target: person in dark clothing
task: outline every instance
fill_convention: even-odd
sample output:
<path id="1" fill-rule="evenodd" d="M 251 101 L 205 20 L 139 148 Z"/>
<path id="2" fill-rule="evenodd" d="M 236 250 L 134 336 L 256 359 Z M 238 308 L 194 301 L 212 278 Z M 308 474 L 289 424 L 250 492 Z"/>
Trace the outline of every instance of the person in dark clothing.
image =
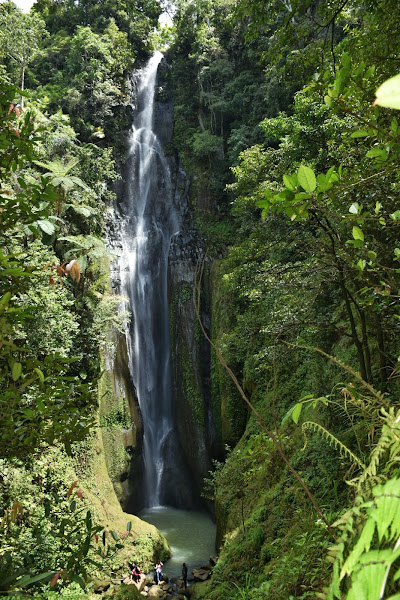
<path id="1" fill-rule="evenodd" d="M 130 577 L 131 581 L 133 581 L 137 584 L 140 580 L 141 571 L 137 564 L 136 563 L 132 563 L 130 566 L 131 568 Z"/>
<path id="2" fill-rule="evenodd" d="M 182 568 L 182 576 L 184 587 L 185 588 L 187 588 L 187 576 L 188 570 L 186 564 L 187 563 L 183 563 Z"/>
<path id="3" fill-rule="evenodd" d="M 133 574 L 133 579 L 137 584 L 140 580 L 141 576 L 141 571 L 138 565 L 135 565 L 133 571 L 132 576 Z"/>

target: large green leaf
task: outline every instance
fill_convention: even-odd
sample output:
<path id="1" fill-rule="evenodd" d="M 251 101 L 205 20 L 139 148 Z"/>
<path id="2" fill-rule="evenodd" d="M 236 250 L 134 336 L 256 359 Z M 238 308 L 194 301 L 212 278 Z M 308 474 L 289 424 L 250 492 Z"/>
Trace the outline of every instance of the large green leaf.
<path id="1" fill-rule="evenodd" d="M 47 571 L 49 572 L 42 573 L 38 575 L 34 576 L 27 575 L 21 578 L 17 583 L 18 587 L 24 587 L 47 579 L 49 580 L 55 573 L 52 571 Z"/>
<path id="2" fill-rule="evenodd" d="M 364 241 L 364 235 L 362 230 L 357 226 L 353 226 L 352 233 L 354 239 L 357 240 Z"/>
<path id="3" fill-rule="evenodd" d="M 53 223 L 48 220 L 39 220 L 37 224 L 42 231 L 49 235 L 52 235 L 55 231 L 55 227 L 54 227 Z"/>
<path id="4" fill-rule="evenodd" d="M 298 170 L 297 175 L 298 181 L 301 186 L 306 192 L 311 193 L 315 190 L 317 184 L 316 179 L 314 172 L 311 168 L 304 165 L 301 165 Z"/>
<path id="5" fill-rule="evenodd" d="M 15 362 L 12 367 L 12 377 L 14 381 L 17 381 L 21 375 L 22 371 L 22 367 L 21 363 L 17 362 Z"/>
<path id="6" fill-rule="evenodd" d="M 299 420 L 300 415 L 302 411 L 303 405 L 302 403 L 297 403 L 294 408 L 292 413 L 292 417 L 293 421 L 297 424 Z"/>
<path id="7" fill-rule="evenodd" d="M 363 529 L 360 537 L 357 543 L 345 562 L 340 575 L 341 580 L 345 574 L 351 573 L 358 561 L 361 556 L 365 551 L 369 551 L 372 539 L 375 529 L 375 521 L 371 518 L 369 518 L 366 523 Z"/>
<path id="8" fill-rule="evenodd" d="M 296 175 L 288 175 L 286 173 L 283 177 L 283 181 L 285 185 L 285 186 L 288 190 L 293 191 L 296 189 L 298 181 Z"/>

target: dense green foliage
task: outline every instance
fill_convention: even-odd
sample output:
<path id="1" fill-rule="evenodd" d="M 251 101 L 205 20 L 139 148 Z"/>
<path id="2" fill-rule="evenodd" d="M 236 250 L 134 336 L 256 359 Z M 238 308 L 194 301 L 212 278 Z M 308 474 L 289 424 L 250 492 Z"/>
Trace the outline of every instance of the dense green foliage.
<path id="1" fill-rule="evenodd" d="M 365 591 L 368 576 L 362 552 L 387 552 L 395 562 L 396 535 L 371 542 L 373 530 L 347 570 L 342 566 L 362 527 L 364 506 L 374 505 L 372 487 L 389 479 L 397 487 L 398 445 L 395 441 L 398 405 L 399 181 L 397 168 L 400 148 L 397 112 L 373 105 L 377 86 L 398 71 L 398 2 L 362 1 L 237 2 L 177 1 L 176 39 L 170 51 L 172 63 L 171 86 L 176 105 L 175 143 L 189 172 L 193 175 L 192 200 L 209 252 L 220 260 L 210 268 L 213 285 L 211 338 L 258 414 L 265 433 L 260 434 L 234 384 L 217 358 L 213 357 L 212 381 L 216 419 L 220 426 L 221 443 L 238 444 L 208 482 L 216 501 L 221 555 L 210 584 L 198 594 L 205 598 L 310 598 L 344 598 L 354 579 L 353 597 L 386 598 L 397 589 L 395 571 L 385 562 L 382 597 Z M 352 490 L 355 486 L 359 497 L 345 519 L 329 532 L 292 476 L 282 468 L 282 450 L 331 524 L 353 503 Z M 325 560 L 333 534 L 344 539 Z M 335 562 L 333 584 L 330 565 Z M 302 431 L 308 438 L 304 450 Z"/>
<path id="2" fill-rule="evenodd" d="M 91 478 L 81 464 L 95 438 L 86 436 L 96 423 L 101 366 L 100 349 L 110 349 L 112 330 L 121 330 L 125 316 L 117 313 L 118 298 L 111 296 L 108 271 L 108 258 L 103 237 L 108 209 L 114 197 L 110 185 L 118 178 L 116 160 L 124 151 L 122 131 L 130 124 L 124 108 L 129 96 L 129 78 L 135 58 L 145 55 L 149 37 L 160 12 L 159 2 L 63 2 L 46 0 L 37 2 L 31 14 L 23 14 L 11 1 L 0 4 L 0 201 L 0 419 L 1 423 L 0 508 L 2 514 L 0 562 L 0 592 L 23 589 L 33 593 L 35 587 L 62 587 L 74 580 L 80 588 L 93 578 L 116 567 L 123 568 L 121 554 L 116 565 L 109 561 L 120 550 L 125 551 L 119 539 L 126 524 L 118 523 L 118 535 L 111 527 L 118 517 L 106 518 L 89 503 L 87 493 L 70 486 L 79 474 L 87 487 Z M 150 564 L 156 541 L 143 537 L 143 562 Z M 132 534 L 126 531 L 128 548 Z M 108 511 L 113 500 L 107 497 Z"/>

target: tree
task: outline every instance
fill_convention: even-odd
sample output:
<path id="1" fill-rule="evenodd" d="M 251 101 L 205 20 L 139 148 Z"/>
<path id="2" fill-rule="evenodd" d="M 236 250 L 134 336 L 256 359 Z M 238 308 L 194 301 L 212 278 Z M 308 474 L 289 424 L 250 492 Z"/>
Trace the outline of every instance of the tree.
<path id="1" fill-rule="evenodd" d="M 26 111 L 23 117 L 19 117 L 13 101 L 18 90 L 12 86 L 2 86 L 0 97 L 0 172 L 3 184 L 0 193 L 2 204 L 0 228 L 0 419 L 2 430 L 0 453 L 3 457 L 22 456 L 28 455 L 43 442 L 52 443 L 57 439 L 68 444 L 86 434 L 93 417 L 93 391 L 79 377 L 71 375 L 70 359 L 64 359 L 56 352 L 48 352 L 50 345 L 41 353 L 35 345 L 31 348 L 25 346 L 25 340 L 28 330 L 27 323 L 35 309 L 29 297 L 34 288 L 30 283 L 33 277 L 39 278 L 44 264 L 35 264 L 24 250 L 28 236 L 40 236 L 47 223 L 51 224 L 51 207 L 57 197 L 55 189 L 47 178 L 43 177 L 38 181 L 30 179 L 27 183 L 21 175 L 14 184 L 12 172 L 33 161 L 38 142 L 30 112 Z M 72 329 L 77 327 L 72 316 Z M 64 292 L 57 296 L 61 301 Z M 71 340 L 66 343 L 71 348 Z"/>
<path id="2" fill-rule="evenodd" d="M 0 45 L 2 46 L 4 55 L 17 63 L 20 69 L 20 90 L 24 92 L 26 68 L 35 55 L 39 48 L 39 43 L 46 33 L 44 21 L 37 14 L 25 14 L 20 10 L 11 2 L 6 2 L 0 6 Z M 21 95 L 21 108 L 23 108 L 25 96 Z"/>

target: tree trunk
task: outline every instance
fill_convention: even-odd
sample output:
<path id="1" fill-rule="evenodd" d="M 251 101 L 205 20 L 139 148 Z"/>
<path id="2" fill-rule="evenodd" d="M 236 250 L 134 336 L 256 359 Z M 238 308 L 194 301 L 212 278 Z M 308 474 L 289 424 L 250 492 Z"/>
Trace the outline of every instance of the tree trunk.
<path id="1" fill-rule="evenodd" d="M 24 91 L 24 82 L 26 65 L 24 61 L 22 64 L 21 81 L 21 91 Z M 21 100 L 20 104 L 22 111 L 24 107 L 24 97 L 25 96 L 21 95 Z"/>
<path id="2" fill-rule="evenodd" d="M 382 392 L 386 391 L 387 385 L 389 365 L 388 364 L 388 359 L 385 353 L 384 338 L 381 320 L 379 314 L 375 313 L 376 330 L 378 350 L 379 352 L 379 363 L 381 386 L 381 390 Z"/>
<path id="3" fill-rule="evenodd" d="M 339 268 L 339 274 L 340 286 L 342 290 L 345 303 L 350 323 L 352 336 L 351 336 L 356 348 L 358 357 L 361 377 L 366 381 L 368 381 L 364 355 L 363 346 L 358 336 L 355 321 L 351 304 L 348 291 L 345 284 L 344 279 L 342 268 Z"/>
<path id="4" fill-rule="evenodd" d="M 361 324 L 362 334 L 362 343 L 364 350 L 365 361 L 367 377 L 368 377 L 367 381 L 370 383 L 373 383 L 373 379 L 371 365 L 371 356 L 368 339 L 366 320 L 365 312 L 360 309 L 359 311 Z"/>

